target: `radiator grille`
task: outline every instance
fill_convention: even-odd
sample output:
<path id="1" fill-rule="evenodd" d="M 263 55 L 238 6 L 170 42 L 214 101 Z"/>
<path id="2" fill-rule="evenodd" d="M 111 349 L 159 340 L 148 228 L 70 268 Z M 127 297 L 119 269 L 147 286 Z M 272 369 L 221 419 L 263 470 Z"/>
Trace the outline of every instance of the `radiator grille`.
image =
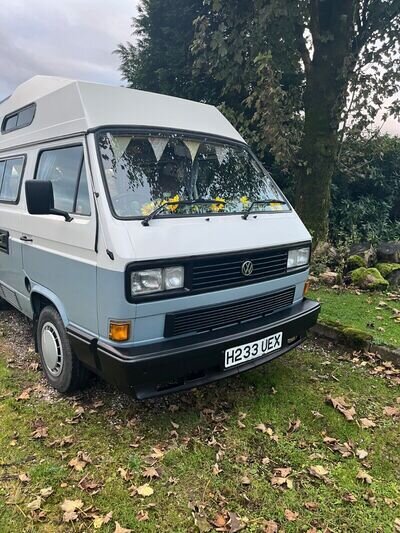
<path id="1" fill-rule="evenodd" d="M 280 249 L 272 251 L 253 251 L 223 257 L 198 260 L 193 263 L 192 270 L 191 288 L 192 292 L 203 292 L 222 289 L 235 286 L 240 286 L 275 278 L 287 273 L 287 263 L 288 251 Z M 242 271 L 242 266 L 245 261 L 251 261 L 253 265 L 253 270 L 250 276 L 245 276 Z"/>
<path id="2" fill-rule="evenodd" d="M 294 298 L 295 288 L 293 287 L 288 289 L 259 297 L 244 300 L 240 300 L 233 303 L 202 308 L 189 312 L 182 312 L 167 314 L 165 325 L 165 337 L 170 337 L 184 334 L 205 332 L 223 327 L 236 325 L 246 321 L 258 319 L 290 306 L 293 302 Z"/>

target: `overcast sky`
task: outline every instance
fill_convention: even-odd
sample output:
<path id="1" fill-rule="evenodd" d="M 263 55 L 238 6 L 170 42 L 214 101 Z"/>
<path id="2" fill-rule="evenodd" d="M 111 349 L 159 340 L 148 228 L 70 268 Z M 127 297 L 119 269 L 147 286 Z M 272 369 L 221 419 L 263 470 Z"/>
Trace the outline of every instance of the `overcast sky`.
<path id="1" fill-rule="evenodd" d="M 122 83 L 118 69 L 119 57 L 111 53 L 119 43 L 131 40 L 131 18 L 136 15 L 137 0 L 3 0 L 1 4 L 0 17 L 0 101 L 11 93 L 17 85 L 37 74 L 50 75 L 121 85 Z M 400 122 L 391 118 L 382 130 L 395 134 L 400 135 Z"/>
<path id="2" fill-rule="evenodd" d="M 112 54 L 118 43 L 131 39 L 131 19 L 136 13 L 137 0 L 38 0 L 5 0 L 1 2 L 0 21 L 0 101 L 11 93 L 18 84 L 37 74 L 54 75 L 120 85 L 122 83 L 118 69 L 119 60 L 117 56 Z"/>

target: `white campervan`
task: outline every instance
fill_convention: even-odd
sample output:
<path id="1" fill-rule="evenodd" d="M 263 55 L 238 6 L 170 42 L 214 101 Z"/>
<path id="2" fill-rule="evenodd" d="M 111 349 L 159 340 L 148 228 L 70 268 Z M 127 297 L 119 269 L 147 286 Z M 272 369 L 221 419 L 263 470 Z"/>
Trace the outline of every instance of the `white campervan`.
<path id="1" fill-rule="evenodd" d="M 215 107 L 162 95 L 59 78 L 37 76 L 18 87 L 0 106 L 0 296 L 33 320 L 36 347 L 48 382 L 63 393 L 81 387 L 91 371 L 141 398 L 197 386 L 256 367 L 299 345 L 317 318 L 320 305 L 304 298 L 311 248 L 310 236 L 296 213 L 240 135 Z"/>

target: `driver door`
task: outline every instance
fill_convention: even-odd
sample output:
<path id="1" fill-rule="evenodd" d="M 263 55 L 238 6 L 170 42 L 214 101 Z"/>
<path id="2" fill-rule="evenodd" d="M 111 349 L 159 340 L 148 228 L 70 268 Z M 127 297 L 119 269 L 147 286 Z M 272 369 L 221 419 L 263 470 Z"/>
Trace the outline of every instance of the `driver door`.
<path id="1" fill-rule="evenodd" d="M 31 215 L 25 211 L 26 220 L 23 226 L 28 229 L 23 241 L 23 265 L 33 290 L 35 285 L 55 296 L 66 315 L 67 321 L 93 332 L 97 332 L 96 269 L 96 254 L 95 250 L 96 230 L 96 216 L 91 181 L 89 175 L 86 150 L 82 140 L 73 144 L 52 144 L 38 152 L 35 179 L 52 181 L 54 196 L 54 207 L 69 212 L 73 220 L 67 223 L 63 217 L 52 215 Z"/>

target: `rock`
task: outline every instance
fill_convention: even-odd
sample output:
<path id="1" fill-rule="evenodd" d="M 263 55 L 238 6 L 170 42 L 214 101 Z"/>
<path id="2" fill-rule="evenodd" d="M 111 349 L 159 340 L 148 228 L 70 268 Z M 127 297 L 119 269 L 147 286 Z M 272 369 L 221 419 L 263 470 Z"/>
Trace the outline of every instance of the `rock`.
<path id="1" fill-rule="evenodd" d="M 374 248 L 371 243 L 367 242 L 362 243 L 354 244 L 350 247 L 349 253 L 349 257 L 354 256 L 358 256 L 362 258 L 367 266 L 372 266 L 376 259 L 376 253 Z"/>
<path id="2" fill-rule="evenodd" d="M 370 268 L 360 267 L 350 273 L 351 281 L 354 285 L 362 289 L 373 290 L 386 290 L 389 284 L 387 280 L 384 279 L 379 271 L 375 268 Z"/>
<path id="3" fill-rule="evenodd" d="M 382 243 L 378 246 L 377 251 L 377 257 L 380 262 L 391 263 L 400 263 L 400 241 L 393 241 L 395 242 Z"/>
<path id="4" fill-rule="evenodd" d="M 400 269 L 399 269 L 392 271 L 386 278 L 390 285 L 390 286 L 395 287 L 400 287 Z"/>
<path id="5" fill-rule="evenodd" d="M 337 273 L 328 271 L 320 274 L 319 279 L 325 284 L 329 286 L 337 285 L 340 279 L 340 275 Z"/>
<path id="6" fill-rule="evenodd" d="M 346 264 L 346 268 L 348 272 L 351 271 L 355 270 L 358 268 L 363 267 L 367 267 L 367 264 L 364 258 L 358 255 L 353 255 L 349 257 L 348 258 Z"/>
<path id="7" fill-rule="evenodd" d="M 387 279 L 389 275 L 393 272 L 397 270 L 400 270 L 400 264 L 398 263 L 379 263 L 374 267 L 377 268 L 384 278 Z"/>

